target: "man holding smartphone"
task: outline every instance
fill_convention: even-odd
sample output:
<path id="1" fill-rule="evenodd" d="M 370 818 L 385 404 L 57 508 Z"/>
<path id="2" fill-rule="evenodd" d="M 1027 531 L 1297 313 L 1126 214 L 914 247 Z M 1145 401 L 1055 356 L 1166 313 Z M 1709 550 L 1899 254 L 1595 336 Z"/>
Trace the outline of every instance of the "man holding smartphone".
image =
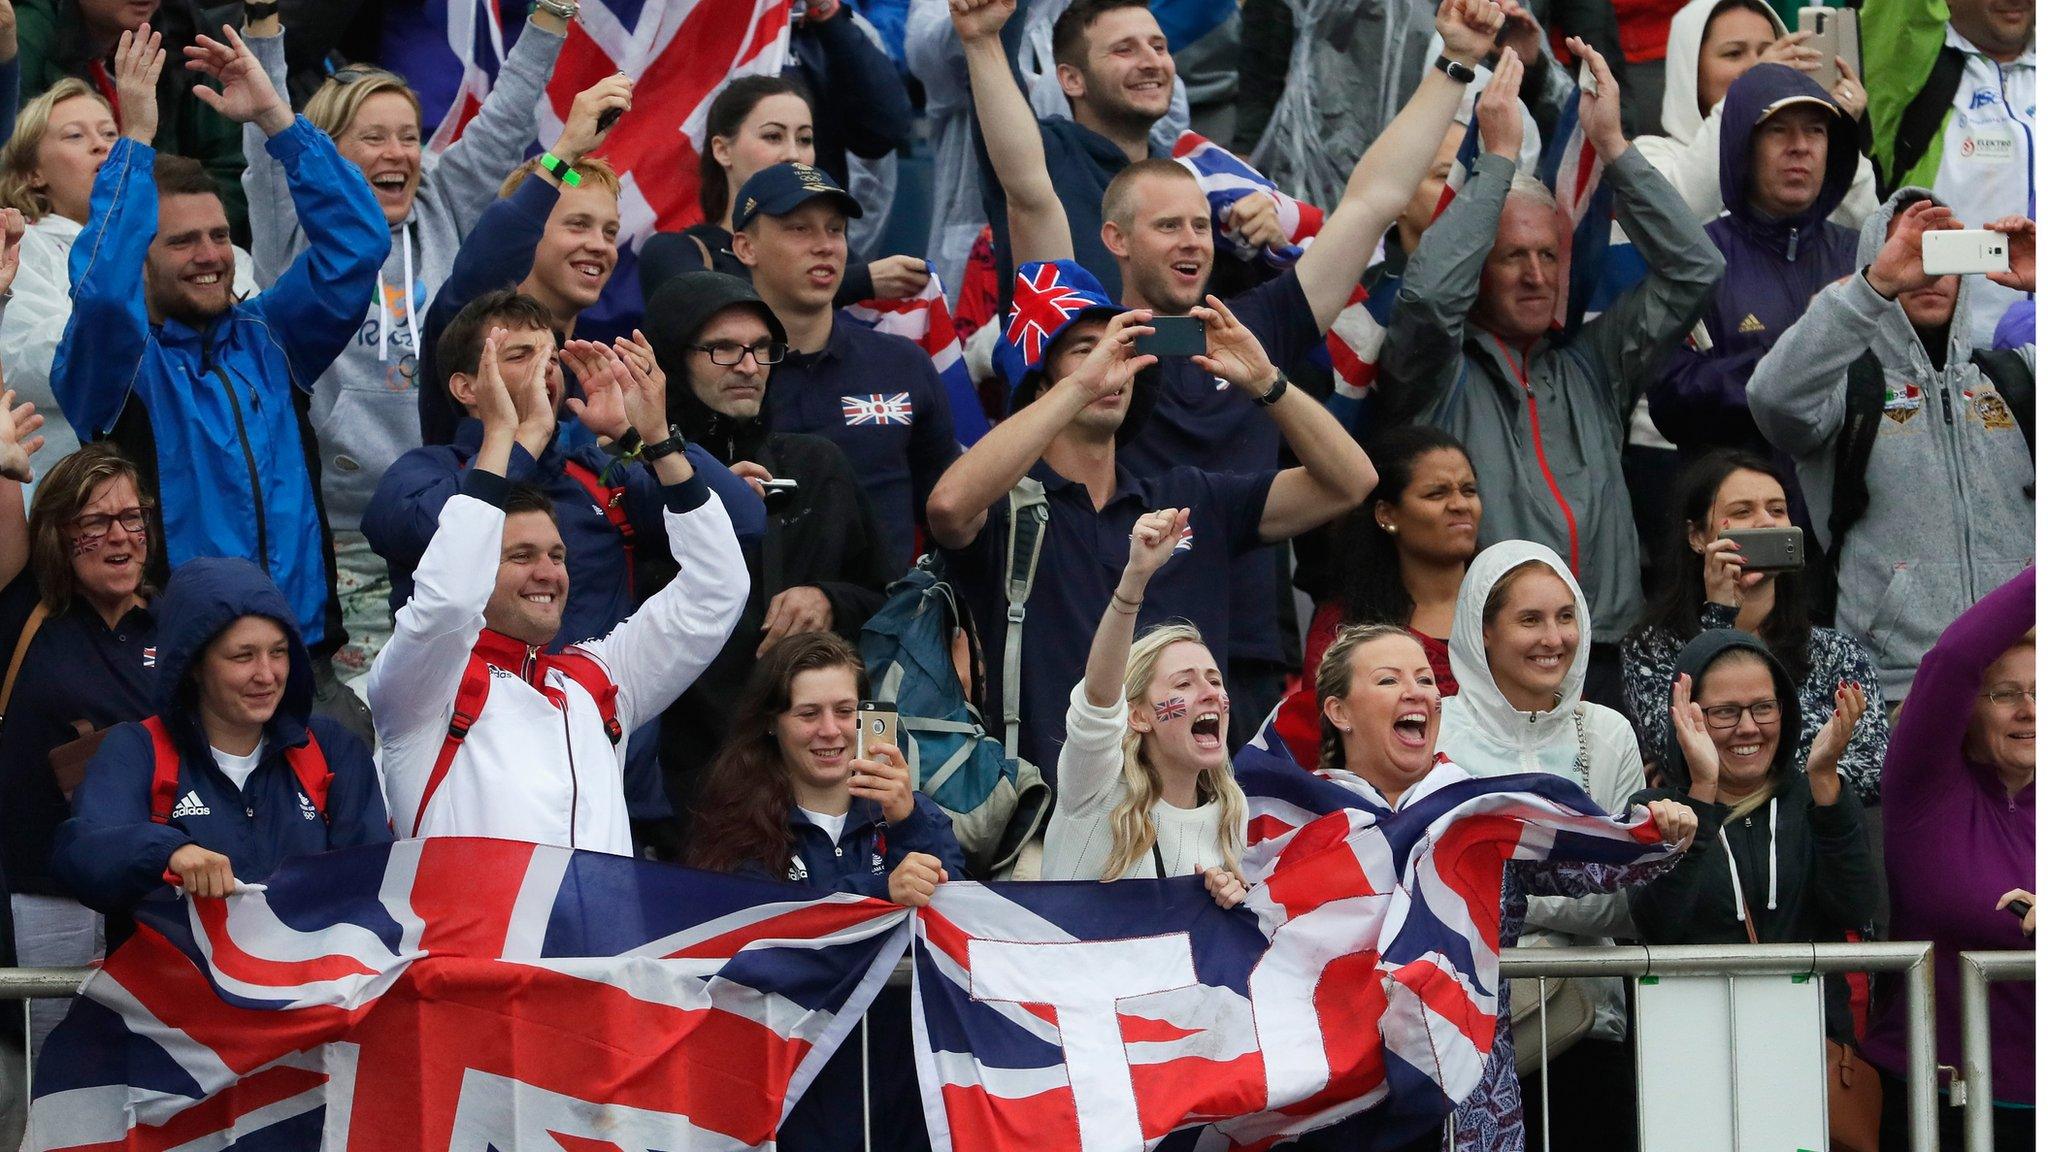
<path id="1" fill-rule="evenodd" d="M 1290 384 L 1251 331 L 1214 295 L 1193 310 L 1209 351 L 1191 362 L 1260 409 L 1302 464 L 1283 471 L 1227 473 L 1210 469 L 1206 457 L 1145 477 L 1122 465 L 1120 445 L 1140 373 L 1157 361 L 1135 345 L 1155 333 L 1150 310 L 1119 310 L 1089 273 L 1071 261 L 1026 264 L 1019 270 L 1015 302 L 995 358 L 1013 387 L 1013 413 L 965 453 L 935 487 L 927 512 L 932 536 L 946 551 L 947 567 L 984 641 L 989 672 L 984 715 L 1001 715 L 1005 669 L 1018 669 L 1021 712 L 1019 753 L 1050 776 L 1063 737 L 1069 694 L 1084 670 L 1089 644 L 1128 556 L 1127 539 L 1139 516 L 1164 506 L 1191 509 L 1185 544 L 1152 583 L 1138 625 L 1183 618 L 1198 626 L 1212 647 L 1225 648 L 1237 625 L 1231 585 L 1241 557 L 1338 518 L 1363 500 L 1378 478 L 1367 456 L 1318 402 Z M 1047 519 L 1025 612 L 1020 652 L 1006 652 L 1009 492 L 1027 478 L 1043 490 Z"/>
<path id="2" fill-rule="evenodd" d="M 702 675 L 663 715 L 660 759 L 668 796 L 687 822 L 709 764 L 725 741 L 733 701 L 759 657 L 773 642 L 796 632 L 831 630 L 854 642 L 902 568 L 848 459 L 838 446 L 820 436 L 770 430 L 762 412 L 771 374 L 787 354 L 784 326 L 749 285 L 736 277 L 709 271 L 684 273 L 667 280 L 649 303 L 646 335 L 667 378 L 670 421 L 693 443 L 762 491 L 768 509 L 760 547 L 748 549 L 749 592 L 730 639 Z M 654 587 L 674 568 L 665 558 L 652 556 L 642 570 L 643 585 Z"/>
<path id="3" fill-rule="evenodd" d="M 2031 419 L 2034 349 L 1983 354 L 1966 323 L 1969 299 L 1985 279 L 2020 292 L 2034 288 L 2034 224 L 2018 217 L 1992 223 L 2010 239 L 2011 269 L 1984 277 L 1927 274 L 1922 249 L 1927 232 L 1961 228 L 1954 212 L 1917 188 L 1896 193 L 1864 226 L 1857 255 L 1863 269 L 1824 289 L 1757 366 L 1747 389 L 1751 412 L 1773 447 L 1795 458 L 1816 531 L 1835 569 L 1838 591 L 1835 626 L 1862 642 L 1871 653 L 1886 700 L 1904 700 L 1923 656 L 1953 619 L 2031 562 L 2034 550 L 2033 462 L 2026 428 Z"/>

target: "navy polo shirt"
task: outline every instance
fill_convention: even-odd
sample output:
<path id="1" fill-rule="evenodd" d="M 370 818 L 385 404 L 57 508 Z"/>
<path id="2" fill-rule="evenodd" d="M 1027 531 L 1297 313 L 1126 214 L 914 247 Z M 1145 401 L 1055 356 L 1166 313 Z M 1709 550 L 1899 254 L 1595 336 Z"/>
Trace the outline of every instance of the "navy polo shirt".
<path id="1" fill-rule="evenodd" d="M 45 619 L 25 654 L 0 734 L 0 852 L 9 892 L 44 895 L 70 895 L 50 875 L 49 862 L 55 828 L 72 814 L 58 786 L 47 758 L 50 751 L 78 737 L 77 720 L 97 730 L 154 713 L 156 621 L 147 607 L 132 609 L 111 629 L 83 599 L 75 597 L 66 611 Z M 8 662 L 38 595 L 32 579 L 24 572 L 0 596 L 0 668 Z"/>
<path id="2" fill-rule="evenodd" d="M 1215 652 L 1225 650 L 1231 629 L 1231 599 L 1228 588 L 1234 563 L 1248 553 L 1262 553 L 1258 532 L 1274 471 L 1231 475 L 1184 466 L 1142 479 L 1119 465 L 1115 492 L 1098 513 L 1086 486 L 1068 480 L 1040 460 L 1029 473 L 1045 486 L 1049 519 L 1023 628 L 1020 752 L 1053 782 L 1071 688 L 1082 678 L 1093 635 L 1129 557 L 1130 535 L 1139 516 L 1166 507 L 1190 508 L 1191 547 L 1167 562 L 1152 579 L 1138 618 L 1138 629 L 1177 618 L 1194 623 Z M 1000 728 L 1006 619 L 1003 592 L 1007 580 L 1008 496 L 993 506 L 979 536 L 964 549 L 946 552 L 947 571 L 972 612 L 985 652 L 988 694 L 983 713 Z"/>
<path id="3" fill-rule="evenodd" d="M 1157 403 L 1136 436 L 1118 449 L 1118 461 L 1140 477 L 1152 477 L 1192 462 L 1219 472 L 1257 474 L 1278 466 L 1283 441 L 1277 425 L 1243 391 L 1199 370 L 1190 358 L 1174 357 L 1160 361 Z M 1261 547 L 1240 557 L 1230 573 L 1232 629 L 1225 659 L 1290 664 L 1297 659 L 1283 641 L 1278 619 L 1278 564 L 1272 547 Z M 1226 301 L 1232 312 L 1256 336 L 1274 364 L 1289 370 L 1322 343 L 1322 335 L 1295 272 L 1291 271 Z"/>
<path id="4" fill-rule="evenodd" d="M 887 539 L 897 551 L 890 562 L 907 566 L 916 556 L 916 526 L 923 522 L 926 503 L 939 478 L 960 454 L 945 390 L 927 354 L 907 338 L 874 331 L 835 311 L 828 345 L 817 353 L 791 352 L 771 373 L 767 396 L 767 418 L 773 431 L 814 434 L 832 441 L 844 451 L 874 508 Z"/>

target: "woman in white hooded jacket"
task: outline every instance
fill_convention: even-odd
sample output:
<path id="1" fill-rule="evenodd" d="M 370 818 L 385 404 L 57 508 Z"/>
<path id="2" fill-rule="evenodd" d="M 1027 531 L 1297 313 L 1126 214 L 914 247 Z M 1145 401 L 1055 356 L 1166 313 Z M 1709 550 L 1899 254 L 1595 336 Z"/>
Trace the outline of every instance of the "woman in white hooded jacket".
<path id="1" fill-rule="evenodd" d="M 1542 544 L 1513 539 L 1493 545 L 1474 557 L 1461 584 L 1449 642 L 1450 661 L 1460 694 L 1444 699 L 1438 748 L 1475 777 L 1545 772 L 1571 780 L 1610 812 L 1626 812 L 1629 798 L 1646 786 L 1643 764 L 1632 727 L 1620 712 L 1581 699 L 1590 652 L 1589 611 L 1583 592 L 1564 561 Z M 1590 1032 L 1551 1063 L 1549 1094 L 1558 1099 L 1630 1098 L 1631 1065 L 1625 1043 L 1627 1008 L 1619 979 L 1586 980 L 1594 1011 Z M 1522 944 L 1605 945 L 1634 931 L 1625 894 L 1530 897 Z M 1569 1108 L 1552 1115 L 1550 1128 L 1560 1148 L 1630 1148 L 1635 1138 L 1633 1117 L 1627 1107 Z M 1526 1091 L 1525 1101 L 1542 1100 L 1541 1092 Z"/>
<path id="2" fill-rule="evenodd" d="M 1719 177 L 1721 100 L 1733 80 L 1757 62 L 1772 61 L 1810 71 L 1824 64 L 1818 51 L 1804 46 L 1802 34 L 1789 34 L 1779 15 L 1763 0 L 1692 0 L 1672 16 L 1667 44 L 1662 115 L 1663 136 L 1638 136 L 1632 141 L 1654 168 L 1676 188 L 1702 222 L 1718 217 L 1724 209 Z M 1877 207 L 1876 184 L 1870 158 L 1862 156 L 1848 194 L 1829 219 L 1854 229 Z M 1862 86 L 1853 79 L 1843 79 L 1829 93 L 1853 118 L 1860 117 L 1868 100 Z"/>

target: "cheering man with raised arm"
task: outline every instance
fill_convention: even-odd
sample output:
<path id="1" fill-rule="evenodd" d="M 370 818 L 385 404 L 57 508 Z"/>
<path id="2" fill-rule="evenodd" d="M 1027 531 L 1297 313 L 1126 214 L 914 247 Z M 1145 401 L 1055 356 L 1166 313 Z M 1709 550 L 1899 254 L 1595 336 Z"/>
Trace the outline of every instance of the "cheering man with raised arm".
<path id="1" fill-rule="evenodd" d="M 548 408 L 548 357 L 531 357 L 506 381 L 496 346 L 508 334 L 494 328 L 479 358 L 471 406 L 483 425 L 482 439 L 461 488 L 441 509 L 438 530 L 414 573 L 414 592 L 367 679 L 378 728 L 387 801 L 400 836 L 449 835 L 489 836 L 626 854 L 632 851 L 622 777 L 627 752 L 622 736 L 672 703 L 721 649 L 745 602 L 749 575 L 728 515 L 683 453 L 684 439 L 668 425 L 664 379 L 639 361 L 604 345 L 592 345 L 587 365 L 617 389 L 662 489 L 667 541 L 679 575 L 607 635 L 554 653 L 570 583 L 553 499 L 544 492 L 512 485 L 505 479 L 522 416 Z"/>
<path id="2" fill-rule="evenodd" d="M 953 18 L 966 50 L 977 113 L 993 166 L 1006 193 L 1014 253 L 1020 263 L 1088 258 L 1087 251 L 1106 250 L 1121 281 L 1121 304 L 1163 315 L 1185 315 L 1202 301 L 1215 259 L 1210 203 L 1190 170 L 1170 159 L 1141 159 L 1121 169 L 1102 196 L 1100 238 L 1074 236 L 1031 111 L 1009 72 L 998 36 L 1016 0 L 959 0 Z M 1318 346 L 1356 288 L 1379 239 L 1399 216 L 1434 161 L 1477 62 L 1490 52 L 1504 17 L 1494 0 L 1443 0 L 1435 20 L 1446 50 L 1399 115 L 1356 165 L 1343 194 L 1307 252 L 1283 275 L 1227 301 L 1230 310 L 1281 370 L 1292 368 Z M 1191 358 L 1168 357 L 1140 380 L 1137 407 L 1121 441 L 1120 461 L 1138 477 L 1155 477 L 1190 461 L 1217 473 L 1259 473 L 1275 469 L 1280 458 L 1281 426 L 1259 414 L 1253 394 L 1219 384 Z M 1287 672 L 1297 665 L 1279 625 L 1280 565 L 1273 549 L 1259 548 L 1242 557 L 1230 570 L 1232 625 L 1226 649 L 1219 634 L 1204 633 L 1225 657 L 1241 724 L 1255 726 L 1279 699 Z M 1257 244 L 1284 240 L 1272 219 L 1272 197 L 1253 193 L 1232 206 L 1232 227 Z M 1256 206 L 1263 206 L 1263 223 L 1250 218 Z M 1108 280 L 1104 269 L 1090 267 L 1097 280 Z M 1240 741 L 1256 728 L 1240 727 Z"/>

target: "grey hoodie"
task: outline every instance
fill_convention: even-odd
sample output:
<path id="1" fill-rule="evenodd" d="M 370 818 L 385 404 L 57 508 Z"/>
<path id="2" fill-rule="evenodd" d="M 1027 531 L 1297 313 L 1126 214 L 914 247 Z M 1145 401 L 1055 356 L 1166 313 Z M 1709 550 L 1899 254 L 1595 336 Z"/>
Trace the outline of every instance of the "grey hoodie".
<path id="1" fill-rule="evenodd" d="M 1951 621 L 2030 562 L 2034 551 L 2034 466 L 2022 430 L 1970 356 L 1973 350 L 1967 323 L 1949 325 L 1944 369 L 1937 371 L 1899 303 L 1882 298 L 1859 272 L 1824 289 L 1758 365 L 1747 389 L 1752 415 L 1770 444 L 1792 457 L 1822 544 L 1829 546 L 1827 523 L 1833 506 L 1835 443 L 1844 421 L 1847 369 L 1864 351 L 1874 352 L 1886 375 L 1886 419 L 1880 421 L 1866 476 L 1870 506 L 1842 546 L 1836 624 L 1870 650 L 1887 699 L 1904 700 L 1921 658 Z M 1867 267 L 1883 244 L 1889 223 L 1902 198 L 1928 196 L 1925 189 L 1903 188 L 1865 222 L 1858 247 L 1858 266 Z M 1973 277 L 1962 277 L 1955 315 L 1968 317 Z M 2032 365 L 2033 346 L 2022 351 Z"/>
<path id="2" fill-rule="evenodd" d="M 1632 146 L 1604 169 L 1619 221 L 1644 258 L 1650 273 L 1564 344 L 1544 336 L 1522 354 L 1468 321 L 1514 171 L 1512 162 L 1488 153 L 1411 254 L 1381 358 L 1378 385 L 1381 417 L 1389 422 L 1425 420 L 1455 435 L 1466 445 L 1480 478 L 1486 508 L 1481 545 L 1509 539 L 1536 540 L 1569 560 L 1592 606 L 1592 640 L 1617 643 L 1635 622 L 1642 608 L 1639 545 L 1620 464 L 1628 414 L 1679 338 L 1699 318 L 1724 267 L 1723 258 L 1677 194 Z"/>
<path id="3" fill-rule="evenodd" d="M 565 38 L 528 23 L 508 55 L 488 98 L 457 140 L 436 157 L 425 157 L 411 215 L 393 232 L 376 299 L 365 301 L 365 319 L 354 339 L 315 384 L 310 412 L 321 455 L 322 494 L 329 525 L 337 532 L 354 532 L 381 476 L 401 454 L 422 444 L 416 393 L 416 346 L 431 298 L 448 275 L 462 241 L 536 137 L 538 106 Z M 243 130 L 256 283 L 267 288 L 306 245 L 280 166 L 265 150 L 263 134 L 252 125 Z M 247 38 L 277 89 L 285 91 L 284 35 Z"/>

